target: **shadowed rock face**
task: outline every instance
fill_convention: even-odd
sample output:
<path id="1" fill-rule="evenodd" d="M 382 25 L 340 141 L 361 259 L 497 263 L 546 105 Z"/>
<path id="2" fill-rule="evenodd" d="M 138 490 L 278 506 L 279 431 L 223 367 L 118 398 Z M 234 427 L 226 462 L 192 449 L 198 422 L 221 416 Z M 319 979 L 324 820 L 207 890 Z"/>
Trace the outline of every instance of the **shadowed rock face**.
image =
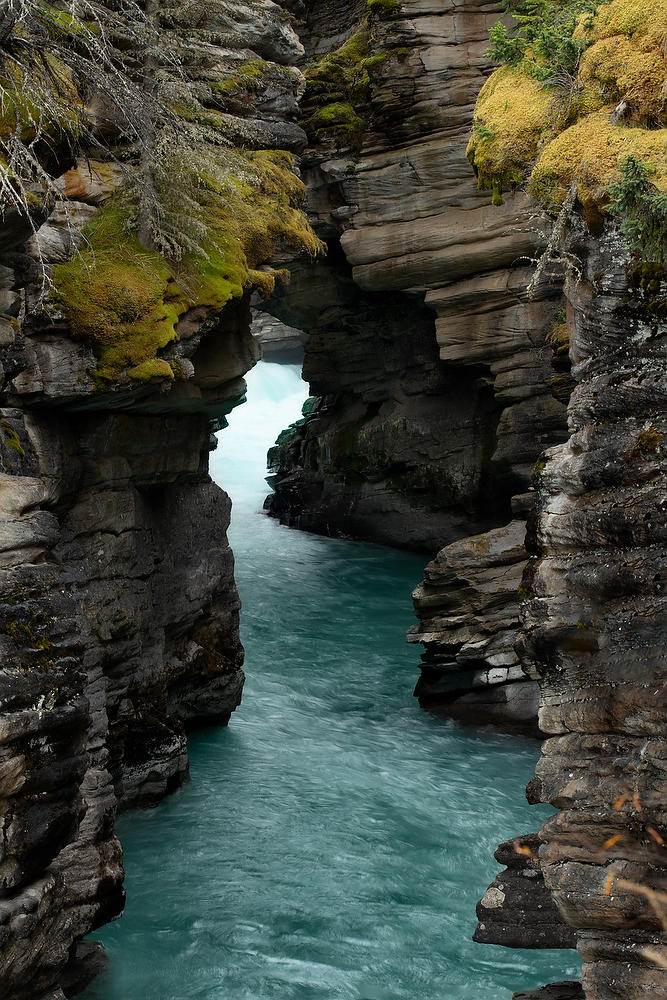
<path id="1" fill-rule="evenodd" d="M 509 525 L 455 542 L 443 549 L 427 567 L 424 582 L 413 593 L 415 610 L 420 622 L 409 631 L 409 641 L 423 643 L 427 650 L 422 656 L 422 673 L 415 692 L 423 706 L 432 711 L 444 710 L 464 718 L 473 715 L 480 721 L 536 732 L 538 692 L 535 684 L 526 678 L 514 648 L 520 629 L 518 594 L 527 560 L 524 542 L 526 530 L 525 520 L 514 520 Z"/>
<path id="2" fill-rule="evenodd" d="M 636 286 L 637 266 L 616 234 L 608 232 L 598 240 L 588 239 L 582 249 L 585 261 L 584 279 L 570 286 L 572 353 L 577 384 L 569 407 L 570 441 L 550 451 L 541 479 L 534 542 L 539 554 L 529 574 L 534 598 L 523 605 L 525 633 L 520 648 L 523 663 L 541 689 L 540 725 L 550 735 L 528 795 L 562 809 L 542 827 L 540 856 L 545 881 L 566 921 L 576 929 L 578 948 L 584 959 L 583 983 L 588 1000 L 653 998 L 664 992 L 665 972 L 646 950 L 665 956 L 664 900 L 653 907 L 643 891 L 665 887 L 665 672 L 664 640 L 667 521 L 665 486 L 667 430 L 665 399 L 667 327 L 657 308 L 667 289 L 664 273 L 657 271 L 650 289 Z"/>
<path id="3" fill-rule="evenodd" d="M 96 380 L 96 357 L 88 343 L 72 339 L 65 318 L 53 307 L 48 316 L 40 309 L 34 259 L 38 247 L 47 266 L 68 258 L 82 228 L 109 194 L 109 183 L 75 166 L 61 180 L 69 201 L 68 220 L 61 203 L 34 237 L 18 218 L 4 220 L 0 281 L 0 647 L 0 992 L 10 1000 L 62 1000 L 61 981 L 68 994 L 99 968 L 99 957 L 77 943 L 83 935 L 121 914 L 124 900 L 121 847 L 113 833 L 117 809 L 153 805 L 188 777 L 187 727 L 226 722 L 241 699 L 243 650 L 238 637 L 238 601 L 227 537 L 231 501 L 207 476 L 211 434 L 245 395 L 243 376 L 260 355 L 250 331 L 250 307 L 245 297 L 218 314 L 210 308 L 191 309 L 180 321 L 175 352 L 183 379 L 172 383 Z M 230 108 L 230 122 L 242 122 L 246 144 L 300 147 L 305 135 L 293 121 L 300 72 L 275 72 L 266 64 L 266 86 L 248 122 L 247 107 Z M 235 40 L 225 58 L 235 65 L 259 56 L 288 66 L 301 58 L 302 48 L 280 5 L 236 4 L 238 22 L 228 27 Z M 210 61 L 209 72 L 228 72 L 227 62 Z M 65 969 L 69 960 L 85 961 L 85 970 Z"/>
<path id="4" fill-rule="evenodd" d="M 121 913 L 123 904 L 121 848 L 113 834 L 116 808 L 153 805 L 187 778 L 186 726 L 225 721 L 241 699 L 243 651 L 238 638 L 238 599 L 233 577 L 233 557 L 226 540 L 230 500 L 207 476 L 211 395 L 201 412 L 180 411 L 176 400 L 143 390 L 133 411 L 131 395 L 110 411 L 104 397 L 84 397 L 86 409 L 75 408 L 71 399 L 60 401 L 44 367 L 25 369 L 6 388 L 0 423 L 2 537 L 0 541 L 0 641 L 4 655 L 0 683 L 0 793 L 2 800 L 2 858 L 0 862 L 0 980 L 11 998 L 36 998 L 57 981 L 73 940 Z M 241 309 L 236 311 L 222 355 L 227 377 L 218 391 L 218 410 L 221 414 L 239 399 L 239 376 L 256 356 Z M 235 336 L 239 351 L 231 367 L 229 341 Z M 48 350 L 57 359 L 60 340 L 52 335 Z M 206 369 L 196 363 L 197 377 L 206 380 Z M 219 363 L 212 368 L 218 381 L 224 368 Z M 19 380 L 26 397 L 14 391 Z"/>
<path id="5" fill-rule="evenodd" d="M 489 192 L 479 191 L 465 154 L 476 96 L 488 73 L 488 29 L 497 17 L 492 7 L 476 0 L 464 5 L 407 0 L 383 15 L 369 15 L 366 3 L 310 3 L 303 38 L 311 64 L 365 34 L 376 60 L 367 94 L 354 107 L 365 126 L 356 132 L 317 130 L 312 123 L 323 100 L 343 99 L 334 93 L 324 97 L 309 84 L 302 105 L 311 143 L 302 160 L 311 211 L 334 252 L 307 276 L 297 269 L 289 286 L 267 308 L 308 335 L 304 371 L 314 397 L 306 419 L 271 452 L 275 493 L 268 510 L 289 524 L 317 532 L 358 537 L 438 554 L 415 598 L 420 624 L 410 638 L 427 646 L 418 693 L 424 708 L 468 719 L 536 730 L 537 686 L 524 676 L 513 648 L 518 622 L 525 517 L 532 503 L 531 472 L 542 449 L 566 438 L 567 365 L 545 341 L 557 319 L 560 291 L 554 287 L 529 303 L 524 294 L 532 272 L 527 260 L 541 247 L 543 222 L 525 195 L 509 196 L 502 207 L 491 206 Z M 468 556 L 477 545 L 474 569 Z"/>
<path id="6" fill-rule="evenodd" d="M 568 285 L 570 339 L 576 385 L 569 407 L 570 441 L 546 452 L 529 542 L 533 553 L 523 579 L 528 598 L 524 603 L 518 649 L 525 671 L 540 684 L 540 727 L 550 735 L 527 793 L 530 801 L 551 803 L 561 811 L 546 822 L 530 846 L 549 893 L 572 932 L 584 961 L 582 982 L 587 1000 L 645 999 L 665 994 L 665 931 L 665 718 L 664 595 L 667 525 L 665 507 L 667 330 L 660 310 L 667 288 L 664 269 L 652 268 L 652 284 L 641 283 L 647 268 L 631 258 L 618 234 L 609 229 L 597 240 L 580 231 L 578 249 L 583 261 L 583 278 Z M 481 939 L 514 940 L 534 927 L 521 882 L 502 873 L 478 907 Z M 492 908 L 498 882 L 506 882 L 502 906 Z"/>
<path id="7" fill-rule="evenodd" d="M 574 931 L 563 920 L 544 881 L 537 854 L 539 843 L 537 835 L 532 834 L 501 844 L 494 855 L 498 862 L 507 866 L 497 877 L 477 906 L 478 925 L 474 935 L 474 941 L 489 944 L 500 944 L 508 947 L 536 949 L 543 948 L 574 948 L 576 941 Z"/>

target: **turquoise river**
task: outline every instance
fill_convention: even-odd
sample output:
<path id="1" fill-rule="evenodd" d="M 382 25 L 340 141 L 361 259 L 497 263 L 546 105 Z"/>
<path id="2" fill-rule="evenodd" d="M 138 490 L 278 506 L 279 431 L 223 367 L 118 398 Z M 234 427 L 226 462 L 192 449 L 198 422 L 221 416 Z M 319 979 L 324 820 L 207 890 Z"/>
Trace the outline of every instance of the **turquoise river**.
<path id="1" fill-rule="evenodd" d="M 499 868 L 491 853 L 502 839 L 534 829 L 546 812 L 527 806 L 522 793 L 539 753 L 536 742 L 468 728 L 424 714 L 412 695 L 419 651 L 404 642 L 411 617 L 410 591 L 421 579 L 425 558 L 375 546 L 319 537 L 287 529 L 261 513 L 265 453 L 281 428 L 297 417 L 306 392 L 296 367 L 261 363 L 248 375 L 249 402 L 232 413 L 212 462 L 212 474 L 235 499 L 231 535 L 241 596 L 247 679 L 243 702 L 227 728 L 199 732 L 190 739 L 192 781 L 154 810 L 123 814 L 117 828 L 125 850 L 127 905 L 123 918 L 92 936 L 105 942 L 110 968 L 86 991 L 86 1000 L 482 1000 L 509 1000 L 513 990 L 575 977 L 578 963 L 572 952 L 522 952 L 472 943 L 476 903 Z"/>

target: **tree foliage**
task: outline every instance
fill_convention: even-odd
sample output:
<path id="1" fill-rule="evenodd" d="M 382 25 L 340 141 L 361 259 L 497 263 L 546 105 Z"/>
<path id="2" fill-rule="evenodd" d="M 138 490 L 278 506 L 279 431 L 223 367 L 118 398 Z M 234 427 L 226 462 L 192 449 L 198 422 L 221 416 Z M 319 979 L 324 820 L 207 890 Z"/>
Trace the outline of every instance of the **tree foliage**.
<path id="1" fill-rule="evenodd" d="M 512 18 L 512 23 L 509 29 L 503 21 L 499 21 L 491 28 L 490 37 L 491 45 L 487 54 L 494 61 L 515 66 L 520 65 L 538 80 L 554 84 L 571 82 L 575 80 L 582 52 L 590 42 L 574 35 L 582 15 L 593 12 L 597 6 L 596 0 L 503 0 L 503 5 Z"/>
<path id="2" fill-rule="evenodd" d="M 620 179 L 610 186 L 611 211 L 620 217 L 620 228 L 633 250 L 645 263 L 664 265 L 667 252 L 667 193 L 661 191 L 650 181 L 655 168 L 629 155 L 620 164 Z"/>
<path id="3" fill-rule="evenodd" d="M 147 53 L 159 50 L 158 30 L 134 0 L 112 0 L 108 3 L 79 0 L 51 3 L 40 0 L 0 0 L 0 209 L 4 211 L 10 206 L 29 217 L 39 197 L 53 193 L 53 168 L 83 148 L 98 144 L 109 149 L 110 137 L 146 145 L 152 123 L 170 118 L 167 110 L 144 83 L 141 64 Z"/>

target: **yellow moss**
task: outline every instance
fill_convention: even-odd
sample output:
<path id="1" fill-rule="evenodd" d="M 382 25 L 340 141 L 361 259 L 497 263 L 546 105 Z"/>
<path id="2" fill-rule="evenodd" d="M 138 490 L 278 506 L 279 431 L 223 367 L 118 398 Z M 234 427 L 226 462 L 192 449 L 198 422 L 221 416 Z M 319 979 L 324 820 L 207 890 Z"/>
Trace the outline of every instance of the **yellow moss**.
<path id="1" fill-rule="evenodd" d="M 212 85 L 212 91 L 225 95 L 234 95 L 243 91 L 258 90 L 261 85 L 262 78 L 270 64 L 262 60 L 252 60 L 240 65 L 236 72 L 218 81 Z"/>
<path id="2" fill-rule="evenodd" d="M 270 271 L 263 271 L 251 269 L 249 273 L 249 278 L 252 284 L 253 288 L 257 291 L 264 297 L 271 295 L 275 289 L 276 277 L 274 272 Z"/>
<path id="3" fill-rule="evenodd" d="M 165 379 L 173 380 L 175 376 L 172 368 L 166 360 L 159 358 L 156 358 L 142 362 L 128 371 L 129 377 L 137 381 L 150 381 L 154 379 Z"/>
<path id="4" fill-rule="evenodd" d="M 34 139 L 38 130 L 51 134 L 62 127 L 71 133 L 75 133 L 82 109 L 80 96 L 73 82 L 70 69 L 47 52 L 44 57 L 57 81 L 53 88 L 52 99 L 48 107 L 37 105 L 30 95 L 30 82 L 18 64 L 8 62 L 3 66 L 4 72 L 0 79 L 0 139 L 6 141 L 15 132 L 20 120 L 20 138 L 24 143 Z"/>
<path id="5" fill-rule="evenodd" d="M 555 354 L 560 355 L 568 354 L 569 348 L 569 330 L 566 322 L 558 322 L 545 337 L 546 344 L 551 347 Z"/>
<path id="6" fill-rule="evenodd" d="M 537 155 L 546 133 L 553 130 L 558 114 L 554 109 L 552 90 L 515 67 L 505 66 L 494 72 L 484 85 L 478 97 L 473 126 L 473 133 L 468 146 L 467 154 L 475 169 L 481 186 L 491 187 L 495 179 L 502 184 L 517 184 L 524 178 L 530 165 Z"/>
<path id="7" fill-rule="evenodd" d="M 593 35 L 597 40 L 622 34 L 630 36 L 647 35 L 654 37 L 663 36 L 667 27 L 667 11 L 663 0 L 612 0 L 597 8 L 590 30 L 585 27 L 589 21 L 589 15 L 584 15 L 574 37 L 580 37 L 586 33 Z"/>
<path id="8" fill-rule="evenodd" d="M 73 335 L 93 345 L 100 360 L 99 371 L 106 377 L 115 378 L 123 371 L 155 356 L 157 350 L 167 345 L 175 336 L 174 325 L 179 312 L 164 301 L 172 276 L 170 269 L 160 255 L 141 246 L 135 236 L 126 230 L 127 211 L 116 202 L 105 206 L 86 229 L 87 243 L 79 254 L 55 269 L 53 275 L 55 294 L 65 311 Z"/>
<path id="9" fill-rule="evenodd" d="M 664 0 L 613 0 L 582 16 L 574 35 L 591 43 L 582 54 L 578 79 L 570 87 L 539 84 L 524 67 L 503 66 L 490 77 L 478 97 L 468 155 L 478 175 L 480 186 L 494 187 L 494 203 L 499 203 L 501 184 L 516 183 L 529 175 L 529 190 L 543 206 L 557 211 L 575 178 L 578 183 L 578 196 L 591 216 L 605 209 L 608 185 L 617 179 L 620 161 L 631 155 L 657 168 L 651 181 L 664 191 L 667 168 L 665 116 L 665 38 L 667 34 L 667 7 Z M 628 106 L 618 125 L 611 125 L 610 116 L 621 100 Z"/>
<path id="10" fill-rule="evenodd" d="M 0 424 L 7 446 L 13 450 L 18 455 L 20 459 L 25 459 L 26 454 L 21 442 L 19 435 L 7 420 L 0 420 Z"/>
<path id="11" fill-rule="evenodd" d="M 578 180 L 578 197 L 584 206 L 604 206 L 608 185 L 618 177 L 619 162 L 631 155 L 656 167 L 656 171 L 651 180 L 661 190 L 667 190 L 667 129 L 649 130 L 611 125 L 607 111 L 590 115 L 573 125 L 551 142 L 543 152 L 530 178 L 529 189 L 537 200 L 551 209 L 557 209 L 561 206 L 574 179 Z"/>
<path id="12" fill-rule="evenodd" d="M 617 104 L 622 100 L 628 104 L 630 116 L 639 123 L 659 120 L 665 105 L 663 90 L 665 75 L 665 64 L 660 52 L 643 46 L 638 46 L 626 38 L 618 36 L 595 43 L 586 53 L 582 60 L 580 78 L 587 91 L 593 98 L 598 97 L 600 102 Z"/>
<path id="13" fill-rule="evenodd" d="M 594 18 L 582 19 L 582 23 L 575 34 L 594 43 L 582 55 L 579 79 L 587 94 L 599 98 L 605 103 L 625 101 L 629 107 L 629 115 L 635 123 L 657 124 L 664 120 L 666 95 L 665 86 L 666 69 L 665 65 L 664 40 L 667 33 L 667 7 L 662 0 L 613 0 L 599 8 Z"/>

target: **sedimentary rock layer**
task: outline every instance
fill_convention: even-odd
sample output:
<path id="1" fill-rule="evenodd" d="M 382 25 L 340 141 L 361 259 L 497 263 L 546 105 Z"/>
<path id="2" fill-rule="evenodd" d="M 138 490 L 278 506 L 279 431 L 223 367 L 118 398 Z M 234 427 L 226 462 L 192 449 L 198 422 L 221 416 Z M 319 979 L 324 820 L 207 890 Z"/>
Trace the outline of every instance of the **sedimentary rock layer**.
<path id="1" fill-rule="evenodd" d="M 571 348 L 577 385 L 569 407 L 570 441 L 549 451 L 541 480 L 533 543 L 539 555 L 524 578 L 531 597 L 522 605 L 525 633 L 519 648 L 525 668 L 541 684 L 540 726 L 550 735 L 528 794 L 533 800 L 549 802 L 562 810 L 542 827 L 539 856 L 546 883 L 567 923 L 576 930 L 578 948 L 584 960 L 583 983 L 588 1000 L 631 997 L 635 1000 L 661 995 L 666 984 L 664 902 L 650 893 L 665 886 L 665 750 L 666 668 L 664 644 L 667 517 L 665 496 L 666 444 L 667 328 L 663 316 L 667 285 L 663 268 L 638 264 L 612 227 L 600 239 L 582 238 L 583 278 L 569 282 Z"/>
<path id="2" fill-rule="evenodd" d="M 266 306 L 308 335 L 304 372 L 315 398 L 304 421 L 272 452 L 275 496 L 268 501 L 270 511 L 292 526 L 424 550 L 448 566 L 449 577 L 431 569 L 416 601 L 421 625 L 412 637 L 428 645 L 418 692 L 425 707 L 466 717 L 535 726 L 537 688 L 522 673 L 512 647 L 518 619 L 522 527 L 530 503 L 531 471 L 542 449 L 565 438 L 565 405 L 568 395 L 567 356 L 553 336 L 561 306 L 559 287 L 545 287 L 535 301 L 525 299 L 532 258 L 542 244 L 544 224 L 527 197 L 517 194 L 499 208 L 491 206 L 488 192 L 479 191 L 465 154 L 474 103 L 489 70 L 488 31 L 496 16 L 491 6 L 474 1 L 464 6 L 409 0 L 377 12 L 351 0 L 346 3 L 311 3 L 302 37 L 310 60 L 302 116 L 311 141 L 302 161 L 311 214 L 330 247 L 329 257 L 306 277 L 296 269 L 291 284 Z M 513 539 L 504 557 L 479 558 L 474 583 L 461 538 L 492 529 L 492 534 L 477 541 L 480 550 L 497 551 L 497 531 Z M 352 101 L 347 119 L 336 108 Z M 453 603 L 450 585 L 457 579 L 458 599 Z M 503 577 L 499 593 L 493 598 L 493 581 Z"/>
<path id="3" fill-rule="evenodd" d="M 537 853 L 540 844 L 537 835 L 531 834 L 501 844 L 494 855 L 498 862 L 507 866 L 495 879 L 477 906 L 478 925 L 473 938 L 479 943 L 498 944 L 508 947 L 536 949 L 545 948 L 574 948 L 576 940 L 574 930 L 564 922 L 545 884 Z"/>
<path id="4" fill-rule="evenodd" d="M 524 544 L 526 529 L 525 520 L 515 520 L 506 526 L 458 541 L 441 550 L 427 567 L 424 582 L 413 593 L 415 610 L 420 622 L 409 631 L 409 641 L 423 643 L 426 649 L 422 657 L 421 676 L 415 692 L 423 706 L 431 711 L 446 710 L 455 717 L 460 714 L 464 718 L 474 715 L 478 721 L 498 722 L 533 731 L 536 727 L 538 694 L 536 686 L 525 676 L 514 648 L 519 632 L 519 594 L 527 557 Z"/>
<path id="5" fill-rule="evenodd" d="M 188 777 L 187 726 L 226 722 L 240 700 L 243 677 L 232 554 L 226 541 L 230 501 L 208 476 L 208 454 L 226 413 L 245 398 L 244 375 L 261 353 L 250 333 L 249 294 L 237 296 L 223 311 L 201 300 L 179 314 L 174 337 L 159 356 L 129 373 L 102 365 L 103 340 L 73 329 L 67 296 L 49 294 L 49 279 L 81 242 L 81 228 L 102 213 L 120 178 L 107 164 L 90 169 L 65 158 L 66 171 L 54 184 L 61 198 L 35 234 L 19 216 L 6 216 L 0 248 L 0 338 L 2 373 L 0 388 L 0 642 L 3 658 L 0 674 L 0 979 L 2 995 L 13 1000 L 59 1000 L 83 978 L 64 967 L 79 960 L 95 966 L 97 956 L 77 943 L 84 934 L 119 915 L 124 901 L 121 847 L 113 832 L 117 809 L 153 805 Z M 304 52 L 282 6 L 256 2 L 237 4 L 214 25 L 201 49 L 194 89 L 204 107 L 209 98 L 231 134 L 242 131 L 244 146 L 298 149 L 306 137 L 294 120 L 301 74 L 291 66 Z M 136 279 L 116 290 L 109 274 L 103 308 L 112 309 L 129 342 L 146 334 L 141 308 L 142 250 L 137 246 Z M 261 88 L 253 77 L 253 118 L 247 114 L 247 65 L 260 66 Z M 93 266 L 113 269 L 121 252 L 114 248 Z M 288 169 L 289 155 L 266 162 Z"/>
<path id="6" fill-rule="evenodd" d="M 528 793 L 530 801 L 551 803 L 561 811 L 544 824 L 533 847 L 548 891 L 574 936 L 584 961 L 583 986 L 587 1000 L 642 999 L 665 993 L 666 788 L 664 723 L 666 706 L 664 641 L 667 520 L 665 505 L 667 332 L 663 313 L 667 284 L 662 266 L 638 263 L 612 225 L 596 240 L 573 218 L 573 241 L 583 261 L 583 273 L 568 282 L 570 341 L 577 383 L 569 408 L 571 440 L 546 452 L 529 543 L 533 553 L 523 577 L 522 628 L 517 646 L 526 672 L 540 683 L 540 726 L 549 736 Z M 502 873 L 478 908 L 480 919 L 493 935 L 497 882 L 506 880 L 499 920 L 509 913 L 523 926 L 507 928 L 509 941 L 533 930 L 532 915 L 521 913 L 525 893 Z"/>

